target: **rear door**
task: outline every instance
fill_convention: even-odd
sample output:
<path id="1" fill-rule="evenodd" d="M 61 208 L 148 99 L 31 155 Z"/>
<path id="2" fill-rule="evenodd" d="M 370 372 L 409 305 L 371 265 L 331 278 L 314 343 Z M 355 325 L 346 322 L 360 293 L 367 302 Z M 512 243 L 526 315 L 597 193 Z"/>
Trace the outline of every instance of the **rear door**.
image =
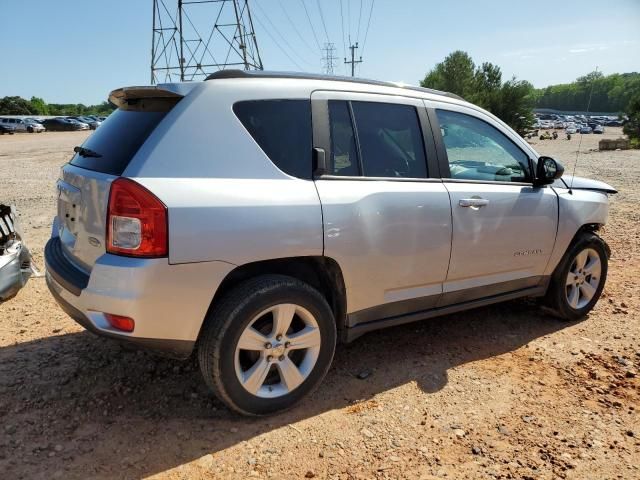
<path id="1" fill-rule="evenodd" d="M 434 129 L 444 182 L 451 198 L 453 225 L 451 260 L 440 306 L 539 286 L 544 280 L 542 276 L 554 246 L 557 228 L 558 215 L 557 196 L 550 187 L 533 187 L 530 160 L 531 155 L 514 134 L 481 112 L 464 107 L 447 104 L 434 104 L 429 116 L 438 127 Z"/>
<path id="2" fill-rule="evenodd" d="M 140 147 L 176 102 L 176 100 L 153 104 L 153 108 L 142 106 L 143 102 L 133 103 L 113 112 L 103 124 L 82 144 L 83 148 L 92 153 L 76 153 L 68 164 L 63 167 L 60 178 L 57 182 L 58 212 L 54 225 L 56 232 L 60 239 L 65 256 L 83 270 L 89 272 L 98 257 L 106 252 L 106 219 L 111 182 L 120 176 Z"/>
<path id="3" fill-rule="evenodd" d="M 439 179 L 429 178 L 429 174 L 438 177 L 435 150 L 425 109 L 421 101 L 417 99 L 370 94 L 339 92 L 315 92 L 312 96 L 315 147 L 324 151 L 328 170 L 315 181 L 321 202 L 324 224 L 324 254 L 340 263 L 345 281 L 350 325 L 401 315 L 434 307 L 440 295 L 448 267 L 451 236 L 451 213 L 448 193 Z"/>

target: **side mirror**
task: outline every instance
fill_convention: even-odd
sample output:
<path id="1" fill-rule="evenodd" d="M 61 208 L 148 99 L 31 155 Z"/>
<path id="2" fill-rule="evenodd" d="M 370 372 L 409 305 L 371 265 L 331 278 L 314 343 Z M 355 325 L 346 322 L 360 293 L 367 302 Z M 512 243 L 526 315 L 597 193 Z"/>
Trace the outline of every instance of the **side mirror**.
<path id="1" fill-rule="evenodd" d="M 535 184 L 539 186 L 551 184 L 557 179 L 561 178 L 564 172 L 564 167 L 553 158 L 545 156 L 541 156 L 537 162 L 536 175 Z"/>

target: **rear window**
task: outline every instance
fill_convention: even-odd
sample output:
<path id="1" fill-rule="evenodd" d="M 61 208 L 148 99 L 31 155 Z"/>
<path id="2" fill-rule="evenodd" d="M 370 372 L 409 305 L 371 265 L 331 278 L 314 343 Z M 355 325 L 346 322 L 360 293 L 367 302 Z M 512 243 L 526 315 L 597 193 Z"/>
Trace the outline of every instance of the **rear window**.
<path id="1" fill-rule="evenodd" d="M 102 156 L 97 158 L 89 157 L 84 157 L 78 154 L 74 156 L 70 163 L 75 166 L 112 175 L 121 175 L 137 151 L 167 113 L 167 111 L 140 111 L 116 109 L 83 144 L 84 148 L 91 150 Z"/>
<path id="2" fill-rule="evenodd" d="M 245 101 L 234 104 L 233 111 L 253 138 L 276 166 L 287 174 L 300 178 L 310 179 L 312 175 L 312 133 L 310 100 L 260 100 L 256 101 Z"/>

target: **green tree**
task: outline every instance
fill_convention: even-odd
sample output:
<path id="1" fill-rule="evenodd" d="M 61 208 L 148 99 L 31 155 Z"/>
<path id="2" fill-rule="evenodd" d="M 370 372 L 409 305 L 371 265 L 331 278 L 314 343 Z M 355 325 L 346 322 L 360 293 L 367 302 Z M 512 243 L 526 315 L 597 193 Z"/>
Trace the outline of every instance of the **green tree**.
<path id="1" fill-rule="evenodd" d="M 38 97 L 32 96 L 30 101 L 31 107 L 33 114 L 40 115 L 49 115 L 49 110 L 48 106 L 44 100 Z"/>
<path id="2" fill-rule="evenodd" d="M 532 109 L 535 98 L 535 90 L 529 82 L 519 81 L 515 78 L 503 83 L 501 70 L 498 66 L 488 62 L 483 62 L 480 66 L 476 66 L 472 59 L 465 51 L 455 51 L 447 56 L 443 62 L 437 64 L 425 77 L 421 82 L 421 86 L 446 91 L 457 94 L 469 101 L 486 109 L 500 118 L 521 134 L 525 132 L 530 128 L 534 121 Z"/>
<path id="3" fill-rule="evenodd" d="M 586 111 L 588 106 L 591 112 L 609 112 L 614 113 L 624 111 L 629 102 L 634 95 L 640 92 L 640 73 L 632 73 L 614 74 L 605 76 L 602 72 L 592 72 L 571 83 L 554 85 L 536 91 L 535 100 L 535 106 L 539 108 L 548 108 L 569 111 Z M 589 106 L 589 98 L 591 94 L 591 103 Z"/>
<path id="4" fill-rule="evenodd" d="M 463 51 L 455 51 L 448 55 L 443 62 L 437 64 L 425 77 L 421 84 L 424 87 L 432 88 L 440 90 L 444 90 L 462 96 L 468 93 L 473 86 L 475 71 L 475 64 L 469 55 Z"/>
<path id="5" fill-rule="evenodd" d="M 30 115 L 35 114 L 29 101 L 26 100 L 18 96 L 7 96 L 0 99 L 0 115 Z"/>
<path id="6" fill-rule="evenodd" d="M 640 94 L 636 94 L 630 101 L 625 110 L 625 112 L 628 118 L 623 127 L 623 132 L 630 137 L 632 145 L 636 148 L 640 148 Z"/>

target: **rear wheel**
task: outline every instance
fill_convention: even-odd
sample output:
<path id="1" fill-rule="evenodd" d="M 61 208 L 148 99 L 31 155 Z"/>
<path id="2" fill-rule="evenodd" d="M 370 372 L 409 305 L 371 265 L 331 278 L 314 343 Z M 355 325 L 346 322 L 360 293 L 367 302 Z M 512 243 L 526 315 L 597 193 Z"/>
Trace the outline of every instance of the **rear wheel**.
<path id="1" fill-rule="evenodd" d="M 559 318 L 570 320 L 576 320 L 584 316 L 593 309 L 600 296 L 605 284 L 608 268 L 608 262 L 607 249 L 603 240 L 598 236 L 592 233 L 585 233 L 580 236 L 569 249 L 561 263 L 554 274 L 545 299 L 547 304 Z"/>
<path id="2" fill-rule="evenodd" d="M 290 277 L 270 275 L 256 278 L 241 284 L 220 299 L 208 317 L 199 344 L 199 362 L 204 379 L 216 395 L 232 409 L 246 415 L 264 415 L 288 409 L 316 388 L 325 376 L 333 357 L 336 341 L 336 327 L 332 312 L 323 296 L 309 285 Z"/>

